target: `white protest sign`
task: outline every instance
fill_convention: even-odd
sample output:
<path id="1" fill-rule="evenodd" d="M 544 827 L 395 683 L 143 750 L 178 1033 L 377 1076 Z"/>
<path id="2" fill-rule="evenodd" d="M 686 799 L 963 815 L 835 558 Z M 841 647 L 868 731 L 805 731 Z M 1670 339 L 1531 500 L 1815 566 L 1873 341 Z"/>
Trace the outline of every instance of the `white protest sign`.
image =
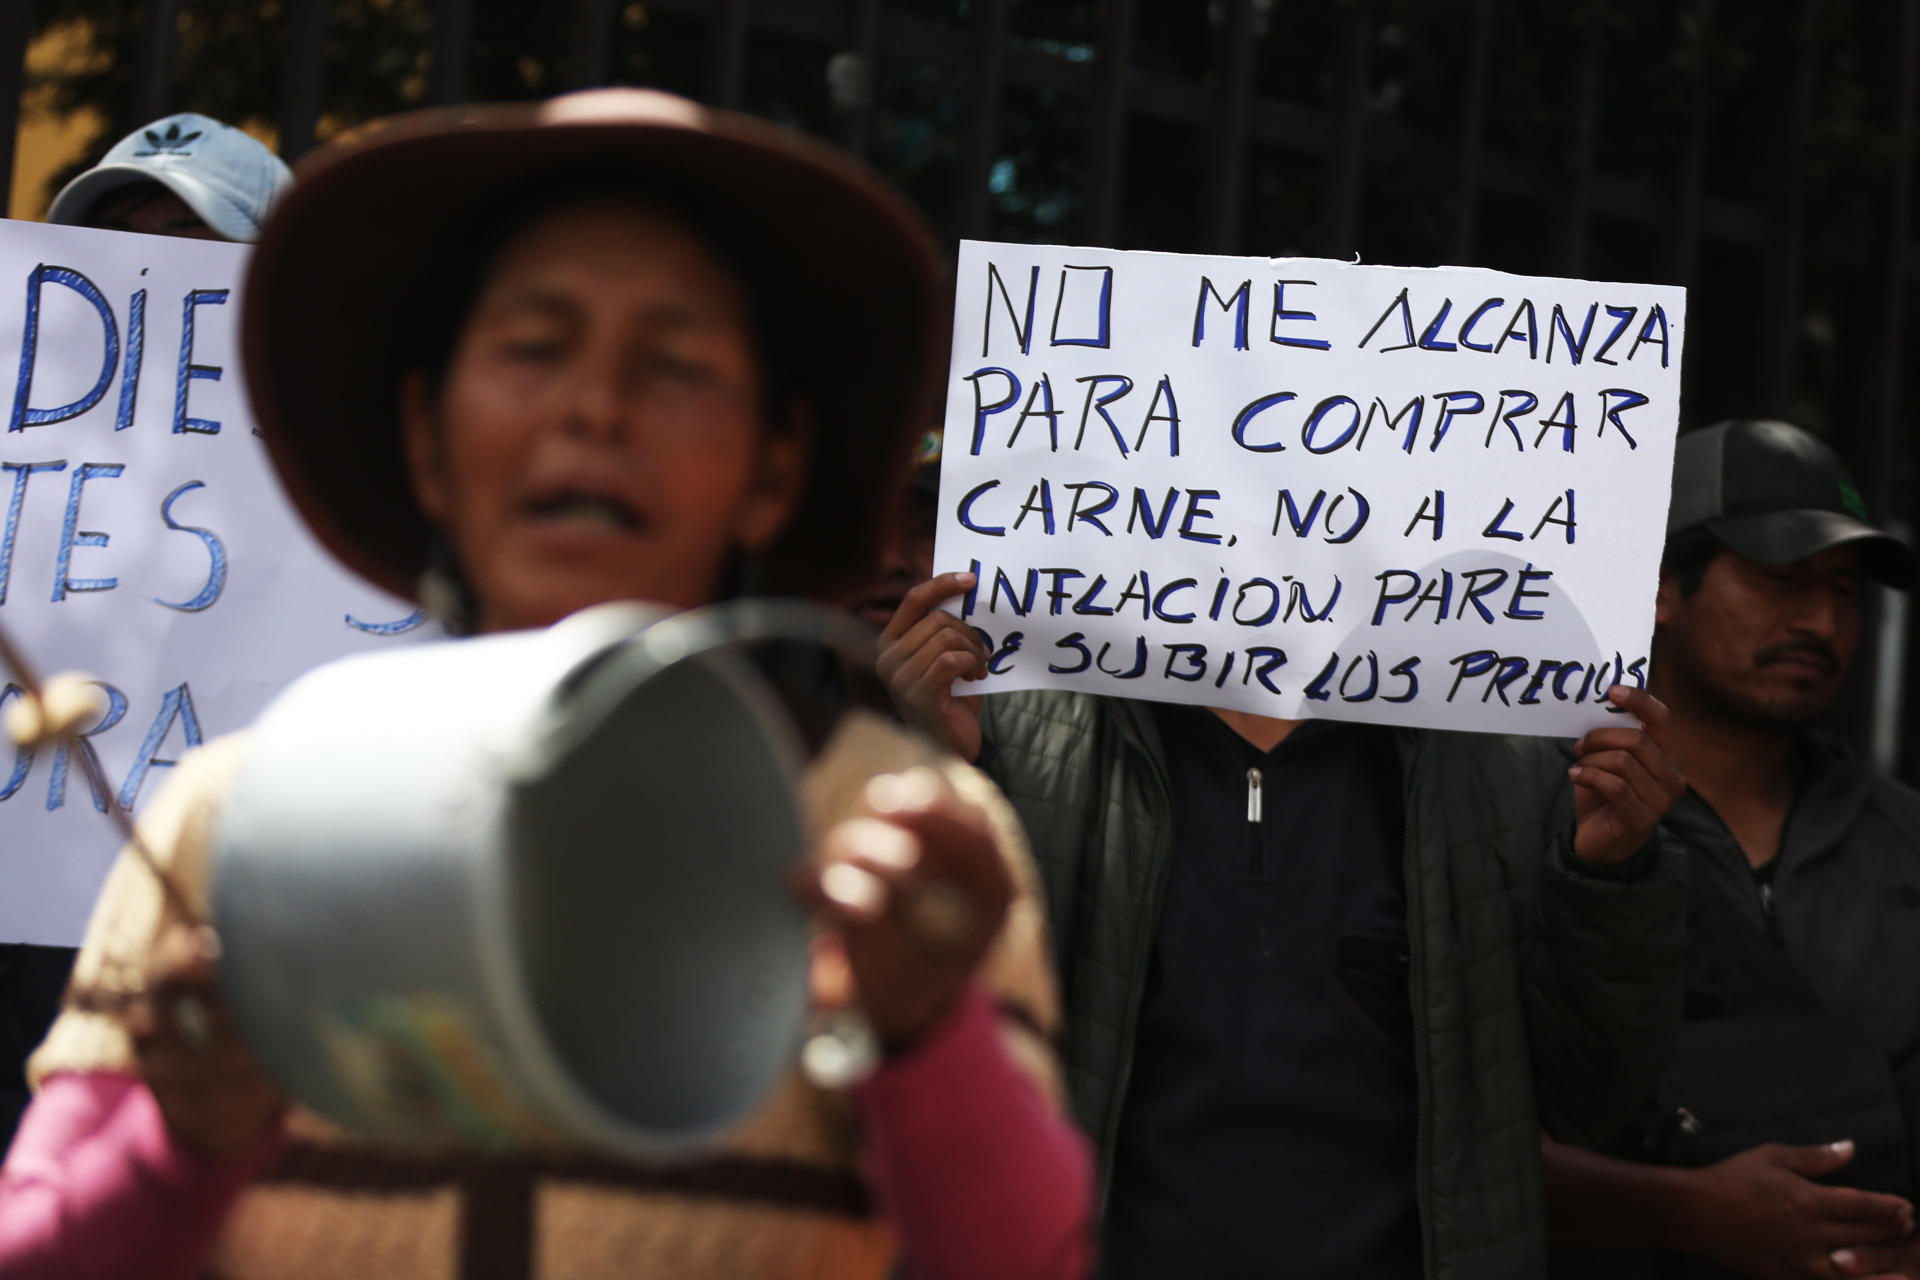
<path id="1" fill-rule="evenodd" d="M 1214 257 L 964 242 L 959 263 L 936 566 L 980 578 L 954 609 L 987 637 L 991 675 L 963 693 L 1049 688 L 1224 707 L 1285 718 L 1322 717 L 1469 730 L 1572 735 L 1606 721 L 1609 685 L 1644 685 L 1678 414 L 1685 297 L 1679 288 L 1522 277 L 1482 270 L 1386 268 L 1317 260 Z"/>
<path id="2" fill-rule="evenodd" d="M 279 488 L 253 428 L 240 378 L 236 317 L 247 246 L 0 221 L 0 368 L 16 375 L 0 404 L 8 423 L 0 442 L 0 618 L 42 672 L 82 669 L 106 686 L 109 710 L 83 737 L 121 801 L 137 808 L 152 796 L 181 754 L 200 741 L 241 728 L 293 677 L 324 661 L 414 632 L 413 606 L 380 593 L 338 567 L 301 526 Z M 64 750 L 25 751 L 0 743 L 0 941 L 75 944 L 118 842 L 83 773 Z M 10 673 L 1 673 L 0 704 L 19 695 Z"/>

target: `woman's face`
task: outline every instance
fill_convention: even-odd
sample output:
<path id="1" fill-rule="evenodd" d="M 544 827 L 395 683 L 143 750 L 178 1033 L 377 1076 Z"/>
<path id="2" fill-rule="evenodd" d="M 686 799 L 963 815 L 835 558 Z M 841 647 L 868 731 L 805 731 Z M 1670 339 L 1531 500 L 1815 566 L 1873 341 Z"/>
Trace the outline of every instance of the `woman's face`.
<path id="1" fill-rule="evenodd" d="M 457 337 L 437 401 L 430 401 L 424 376 L 411 379 L 405 392 L 406 441 L 416 497 L 452 545 L 479 605 L 481 631 L 545 626 L 581 608 L 612 600 L 645 600 L 684 609 L 711 601 L 731 555 L 765 549 L 791 515 L 802 486 L 806 441 L 798 423 L 771 430 L 764 421 L 761 375 L 745 294 L 735 276 L 673 213 L 639 202 L 609 200 L 561 206 L 541 216 L 503 246 Z"/>

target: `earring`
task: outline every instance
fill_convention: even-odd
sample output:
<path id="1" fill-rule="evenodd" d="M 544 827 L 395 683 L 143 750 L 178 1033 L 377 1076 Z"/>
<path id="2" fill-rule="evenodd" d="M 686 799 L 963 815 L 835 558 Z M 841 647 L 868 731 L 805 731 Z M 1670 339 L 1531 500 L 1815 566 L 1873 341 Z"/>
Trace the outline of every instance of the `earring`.
<path id="1" fill-rule="evenodd" d="M 418 595 L 423 610 L 441 624 L 446 633 L 452 636 L 472 635 L 477 626 L 478 606 L 469 583 L 460 568 L 450 543 L 442 534 L 435 532 L 429 547 L 427 562 L 418 579 Z"/>

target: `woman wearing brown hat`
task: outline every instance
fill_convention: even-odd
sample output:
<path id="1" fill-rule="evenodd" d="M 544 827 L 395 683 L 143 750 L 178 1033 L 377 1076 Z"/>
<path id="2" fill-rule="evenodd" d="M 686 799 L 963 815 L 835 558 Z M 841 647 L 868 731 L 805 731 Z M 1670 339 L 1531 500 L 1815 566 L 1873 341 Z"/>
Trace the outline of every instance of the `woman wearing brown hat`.
<path id="1" fill-rule="evenodd" d="M 294 504 L 320 539 L 351 568 L 480 632 L 538 627 L 605 600 L 640 599 L 685 609 L 751 591 L 829 598 L 868 574 L 942 362 L 937 260 L 920 221 L 899 199 L 846 156 L 758 123 L 642 91 L 597 91 L 531 107 L 426 114 L 388 122 L 314 156 L 265 228 L 245 286 L 245 362 L 261 432 Z M 586 1154 L 421 1157 L 365 1145 L 283 1100 L 232 1033 L 195 934 L 146 868 L 124 858 L 101 897 L 62 1017 L 32 1063 L 40 1091 L 0 1177 L 0 1276 L 309 1277 L 886 1276 L 1076 1277 L 1086 1269 L 1091 1180 L 1084 1148 L 1061 1114 L 1049 1039 L 1057 1014 L 1030 869 L 1004 802 L 963 765 L 933 766 L 840 788 L 849 818 L 824 833 L 809 886 L 826 930 L 815 986 L 854 994 L 890 1051 L 850 1099 L 792 1076 L 749 1122 L 696 1162 L 651 1168 Z M 208 831 L 247 743 L 237 734 L 184 760 L 142 821 L 147 842 L 204 917 Z M 959 933 L 934 950 L 917 939 L 905 891 L 934 878 L 959 898 Z M 930 763 L 902 738 L 882 769 Z"/>

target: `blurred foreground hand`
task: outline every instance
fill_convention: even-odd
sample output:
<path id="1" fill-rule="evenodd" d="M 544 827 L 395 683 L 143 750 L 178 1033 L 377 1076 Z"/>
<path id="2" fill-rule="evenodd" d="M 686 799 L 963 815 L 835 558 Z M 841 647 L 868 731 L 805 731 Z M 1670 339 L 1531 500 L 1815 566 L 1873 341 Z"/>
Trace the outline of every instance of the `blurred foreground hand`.
<path id="1" fill-rule="evenodd" d="M 215 952 L 209 931 L 180 928 L 164 936 L 150 961 L 145 995 L 132 1005 L 126 1018 L 141 1073 L 150 1088 L 173 1135 L 193 1152 L 215 1160 L 251 1149 L 277 1119 L 286 1102 L 238 1035 L 218 986 Z"/>
<path id="2" fill-rule="evenodd" d="M 930 1028 L 961 994 L 1001 930 L 1016 887 L 982 812 L 956 797 L 935 769 L 918 768 L 873 779 L 866 792 L 868 815 L 849 819 L 830 829 L 802 882 L 803 896 L 832 929 L 818 963 L 825 976 L 815 986 L 828 1003 L 858 1003 L 885 1045 L 899 1049 Z"/>

